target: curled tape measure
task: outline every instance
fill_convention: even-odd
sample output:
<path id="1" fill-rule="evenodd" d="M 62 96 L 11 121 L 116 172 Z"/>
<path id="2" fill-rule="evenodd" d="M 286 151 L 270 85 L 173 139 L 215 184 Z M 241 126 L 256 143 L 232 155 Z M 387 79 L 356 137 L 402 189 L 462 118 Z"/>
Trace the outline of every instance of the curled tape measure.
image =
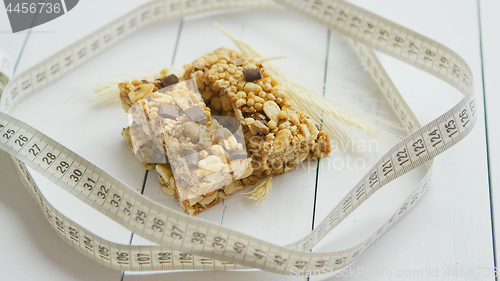
<path id="1" fill-rule="evenodd" d="M 351 264 L 410 211 L 424 194 L 430 180 L 432 159 L 464 138 L 475 125 L 476 111 L 471 70 L 463 59 L 445 46 L 378 16 L 341 0 L 276 0 L 276 2 L 311 18 L 348 37 L 353 48 L 397 115 L 400 122 L 410 134 L 387 152 L 315 229 L 303 239 L 285 247 L 279 246 L 188 216 L 156 203 L 123 184 L 105 172 L 37 130 L 7 114 L 19 101 L 62 76 L 138 30 L 159 22 L 217 9 L 249 7 L 265 7 L 275 3 L 269 0 L 158 0 L 144 5 L 36 65 L 9 81 L 10 73 L 1 68 L 0 81 L 5 87 L 0 97 L 0 148 L 12 156 L 22 180 L 57 234 L 69 244 L 91 259 L 107 267 L 127 271 L 190 270 L 233 270 L 254 268 L 281 274 L 291 274 L 292 269 L 317 270 L 326 267 L 335 270 L 344 268 Z M 428 172 L 397 211 L 374 233 L 362 243 L 343 251 L 323 253 L 315 253 L 310 251 L 319 241 L 381 187 L 422 164 L 428 165 Z M 415 66 L 440 78 L 462 92 L 466 96 L 449 111 L 422 128 L 372 51 L 373 48 Z M 93 208 L 135 233 L 160 245 L 156 247 L 120 245 L 98 237 L 63 215 L 48 203 L 25 167 L 32 168 Z M 109 191 L 105 197 L 99 196 L 96 186 L 105 186 Z M 61 161 L 70 164 L 63 172 L 56 169 Z M 91 190 L 85 187 L 86 179 L 91 179 L 94 184 Z M 44 157 L 53 161 L 43 161 Z"/>

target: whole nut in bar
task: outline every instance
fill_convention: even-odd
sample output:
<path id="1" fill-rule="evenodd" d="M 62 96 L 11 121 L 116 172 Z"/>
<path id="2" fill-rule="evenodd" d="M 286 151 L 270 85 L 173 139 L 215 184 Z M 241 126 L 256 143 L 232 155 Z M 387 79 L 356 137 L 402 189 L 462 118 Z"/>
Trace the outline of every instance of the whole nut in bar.
<path id="1" fill-rule="evenodd" d="M 199 202 L 203 199 L 203 196 L 193 196 L 195 197 L 188 198 L 190 204 L 193 205 L 194 205 Z"/>
<path id="2" fill-rule="evenodd" d="M 222 146 L 218 145 L 214 145 L 210 148 L 211 154 L 217 156 L 222 159 L 224 163 L 226 159 L 226 152 L 224 148 Z"/>
<path id="3" fill-rule="evenodd" d="M 207 171 L 216 172 L 221 171 L 224 165 L 219 157 L 212 155 L 211 155 L 206 158 L 198 162 L 198 166 L 199 168 Z"/>
<path id="4" fill-rule="evenodd" d="M 202 108 L 198 106 L 193 106 L 195 107 L 188 108 L 184 110 L 184 111 L 187 116 L 191 121 L 196 122 L 203 120 L 206 116 L 205 112 Z"/>
<path id="5" fill-rule="evenodd" d="M 182 89 L 178 89 L 174 91 L 173 91 L 171 95 L 176 103 L 182 110 L 185 110 L 190 107 L 189 106 L 191 102 L 191 99 L 188 93 Z"/>
<path id="6" fill-rule="evenodd" d="M 198 125 L 192 122 L 187 122 L 189 123 L 184 124 L 184 131 L 185 135 L 191 139 L 191 142 L 196 143 L 199 141 L 200 135 L 200 129 Z"/>
<path id="7" fill-rule="evenodd" d="M 141 84 L 136 88 L 128 93 L 128 97 L 129 99 L 132 104 L 145 97 L 149 95 L 153 92 L 154 88 L 155 87 L 151 84 Z"/>
<path id="8" fill-rule="evenodd" d="M 238 143 L 234 135 L 231 135 L 223 141 L 224 147 L 225 149 L 229 150 L 233 150 L 238 148 Z"/>
<path id="9" fill-rule="evenodd" d="M 207 205 L 215 200 L 218 194 L 218 192 L 211 192 L 213 193 L 203 198 L 204 199 L 199 202 L 199 203 L 204 206 Z"/>
<path id="10" fill-rule="evenodd" d="M 222 191 L 218 191 L 218 197 L 222 199 L 228 198 L 227 197 L 227 195 Z"/>
<path id="11" fill-rule="evenodd" d="M 248 177 L 253 173 L 253 169 L 251 163 L 247 168 L 245 172 L 237 177 L 239 179 L 243 179 Z"/>
<path id="12" fill-rule="evenodd" d="M 173 74 L 166 76 L 161 79 L 162 85 L 163 87 L 167 87 L 171 85 L 175 84 L 179 82 L 179 80 L 177 76 Z"/>
<path id="13" fill-rule="evenodd" d="M 186 152 L 186 162 L 189 168 L 194 169 L 198 168 L 199 156 L 197 152 L 192 150 Z"/>
<path id="14" fill-rule="evenodd" d="M 277 103 L 273 101 L 266 101 L 263 106 L 263 109 L 265 113 L 268 117 L 269 119 L 274 121 L 277 123 L 279 122 L 279 118 L 278 116 L 281 110 Z"/>
<path id="15" fill-rule="evenodd" d="M 274 140 L 274 149 L 276 152 L 284 150 L 290 143 L 292 134 L 290 130 L 288 129 L 283 129 L 278 132 L 277 135 Z"/>
<path id="16" fill-rule="evenodd" d="M 171 119 L 177 119 L 179 115 L 178 113 L 178 109 L 176 107 L 165 104 L 163 104 L 163 103 L 159 105 L 159 109 L 158 113 L 161 117 Z"/>
<path id="17" fill-rule="evenodd" d="M 247 68 L 243 70 L 243 73 L 247 82 L 250 82 L 258 80 L 262 78 L 262 76 L 259 68 Z"/>

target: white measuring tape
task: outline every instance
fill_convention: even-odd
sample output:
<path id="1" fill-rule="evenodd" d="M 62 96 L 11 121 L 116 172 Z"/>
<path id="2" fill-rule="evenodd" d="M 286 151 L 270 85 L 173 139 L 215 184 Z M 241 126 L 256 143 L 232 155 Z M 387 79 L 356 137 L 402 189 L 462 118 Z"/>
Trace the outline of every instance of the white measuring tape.
<path id="1" fill-rule="evenodd" d="M 217 9 L 247 7 L 263 7 L 273 4 L 270 0 L 162 0 L 149 3 L 111 23 L 15 77 L 7 83 L 0 98 L 0 148 L 12 155 L 23 182 L 44 213 L 55 232 L 69 244 L 94 261 L 113 269 L 130 271 L 185 270 L 229 270 L 255 268 L 280 274 L 290 274 L 295 270 L 342 269 L 352 263 L 411 210 L 423 195 L 430 179 L 430 170 L 394 215 L 366 240 L 357 246 L 339 252 L 317 253 L 308 251 L 382 186 L 425 163 L 430 167 L 432 159 L 464 138 L 474 126 L 476 119 L 475 100 L 471 70 L 464 60 L 453 51 L 434 41 L 353 5 L 339 0 L 275 0 L 280 4 L 299 12 L 350 38 L 352 46 L 387 99 L 403 125 L 411 134 L 387 152 L 366 175 L 307 237 L 286 247 L 278 246 L 220 226 L 188 216 L 156 203 L 121 183 L 110 175 L 32 127 L 6 114 L 20 101 L 138 30 L 158 22 Z M 436 76 L 461 91 L 466 96 L 449 111 L 422 128 L 397 90 L 373 52 L 372 48 L 404 61 Z M 93 208 L 135 233 L 162 246 L 159 247 L 124 245 L 113 243 L 96 236 L 59 212 L 46 201 L 25 166 L 29 166 Z M 0 81 L 7 82 L 10 74 L 6 71 L 0 74 Z"/>

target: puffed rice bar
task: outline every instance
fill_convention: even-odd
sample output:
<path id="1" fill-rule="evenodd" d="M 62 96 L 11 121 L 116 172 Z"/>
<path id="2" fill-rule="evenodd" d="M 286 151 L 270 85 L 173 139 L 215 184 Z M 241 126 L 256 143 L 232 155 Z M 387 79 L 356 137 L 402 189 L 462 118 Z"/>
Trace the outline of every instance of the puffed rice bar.
<path id="1" fill-rule="evenodd" d="M 201 57 L 192 63 L 184 66 L 185 71 L 184 79 L 195 79 L 203 98 L 215 114 L 234 116 L 241 122 L 247 144 L 247 151 L 251 154 L 253 169 L 253 175 L 261 178 L 282 173 L 291 170 L 297 164 L 311 157 L 322 157 L 331 152 L 330 141 L 328 135 L 317 128 L 286 92 L 283 86 L 278 83 L 268 72 L 263 65 L 253 59 L 247 58 L 237 51 L 224 48 L 220 48 L 214 52 Z"/>

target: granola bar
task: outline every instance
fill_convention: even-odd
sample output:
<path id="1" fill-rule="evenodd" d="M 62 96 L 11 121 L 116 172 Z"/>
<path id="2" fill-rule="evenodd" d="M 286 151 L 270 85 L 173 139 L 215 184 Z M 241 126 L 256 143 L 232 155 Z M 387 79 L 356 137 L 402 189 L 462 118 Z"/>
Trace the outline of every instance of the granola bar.
<path id="1" fill-rule="evenodd" d="M 151 137 L 146 134 L 142 128 L 134 122 L 131 127 L 123 129 L 122 134 L 131 151 L 136 154 L 137 158 L 145 165 L 146 169 L 151 169 L 155 167 L 160 180 L 160 184 L 166 193 L 176 198 L 179 204 L 187 214 L 195 215 L 205 210 L 218 203 L 229 195 L 243 189 L 246 185 L 256 183 L 257 179 L 252 173 L 252 168 L 250 164 L 242 176 L 233 182 L 218 189 L 199 196 L 192 196 L 188 199 L 182 201 L 170 164 L 164 162 L 165 158 L 162 151 L 161 162 L 157 160 L 151 160 L 157 155 L 159 150 L 153 142 Z M 158 79 L 154 82 L 134 80 L 129 82 L 121 83 L 119 86 L 121 92 L 120 97 L 122 101 L 122 107 L 128 112 L 133 104 L 159 90 L 162 85 L 160 83 L 161 79 L 167 77 L 167 72 L 163 70 Z M 235 126 L 234 122 L 228 122 L 228 120 L 218 116 L 216 117 L 209 116 L 216 119 L 232 132 L 236 132 Z M 239 143 L 244 143 L 241 136 L 234 134 Z M 131 130 L 135 136 L 132 141 Z M 140 85 L 152 85 L 146 87 Z M 156 165 L 154 163 L 166 163 Z M 237 120 L 233 118 L 229 121 Z M 227 134 L 227 130 L 222 132 Z"/>
<path id="2" fill-rule="evenodd" d="M 169 164 L 158 164 L 144 163 L 143 163 L 147 169 L 151 169 L 156 168 L 157 173 L 159 178 L 159 182 L 165 193 L 175 197 L 181 207 L 187 214 L 196 215 L 220 202 L 229 195 L 243 189 L 246 185 L 255 183 L 258 179 L 251 175 L 253 170 L 252 170 L 251 164 L 247 169 L 241 178 L 221 188 L 200 196 L 193 196 L 185 200 L 181 200 L 180 197 L 172 170 Z M 132 152 L 134 152 L 131 141 L 129 127 L 123 130 L 122 134 Z M 152 146 L 157 149 L 155 145 Z"/>
<path id="3" fill-rule="evenodd" d="M 249 58 L 236 51 L 224 48 L 220 48 L 214 52 L 201 57 L 192 63 L 184 66 L 185 71 L 184 79 L 195 79 L 204 100 L 214 112 L 223 115 L 236 117 L 242 124 L 248 152 L 252 155 L 253 175 L 261 178 L 271 175 L 276 175 L 291 170 L 297 164 L 311 157 L 322 157 L 331 151 L 329 137 L 317 128 L 286 92 L 284 87 L 273 78 L 261 63 Z"/>
<path id="4" fill-rule="evenodd" d="M 193 80 L 188 80 L 161 89 L 139 100 L 133 104 L 129 112 L 132 118 L 143 130 L 140 134 L 149 136 L 163 155 L 167 155 L 176 182 L 177 192 L 180 200 L 203 196 L 216 190 L 241 178 L 248 169 L 250 163 L 246 152 L 242 132 L 239 139 L 227 128 L 218 123 L 221 121 L 230 125 L 229 117 L 219 118 L 211 118 L 210 110 L 206 107 L 199 94 Z M 130 134 L 133 141 L 134 136 Z"/>

